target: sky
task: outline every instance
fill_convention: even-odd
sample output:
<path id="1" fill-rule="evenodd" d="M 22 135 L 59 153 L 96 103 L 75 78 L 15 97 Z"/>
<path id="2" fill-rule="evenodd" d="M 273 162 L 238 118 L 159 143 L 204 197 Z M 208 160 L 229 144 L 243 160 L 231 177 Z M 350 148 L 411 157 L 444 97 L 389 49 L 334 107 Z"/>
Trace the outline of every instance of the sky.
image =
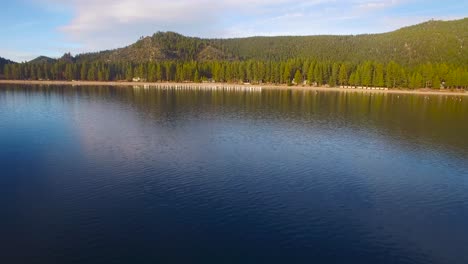
<path id="1" fill-rule="evenodd" d="M 142 36 L 149 36 L 158 31 L 173 31 L 189 36 L 213 38 L 225 38 L 255 36 L 293 35 L 348 34 L 379 33 L 386 32 L 432 19 L 441 20 L 450 20 L 468 17 L 468 1 L 452 0 L 437 1 L 425 0 L 311 0 L 307 1 L 291 0 L 112 0 L 0 0 L 1 11 L 0 20 L 0 56 L 19 62 L 30 60 L 41 55 L 57 58 L 68 52 L 75 54 L 123 47 L 133 43 Z"/>

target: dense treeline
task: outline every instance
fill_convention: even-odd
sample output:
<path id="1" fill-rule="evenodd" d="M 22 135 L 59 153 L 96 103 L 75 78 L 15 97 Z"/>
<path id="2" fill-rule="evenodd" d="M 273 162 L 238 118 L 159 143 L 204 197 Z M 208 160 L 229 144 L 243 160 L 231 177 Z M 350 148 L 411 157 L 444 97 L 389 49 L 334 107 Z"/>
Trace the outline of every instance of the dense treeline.
<path id="1" fill-rule="evenodd" d="M 5 66 L 4 74 L 7 79 L 34 80 L 70 80 L 105 81 L 131 81 L 135 78 L 151 82 L 218 82 L 241 83 L 247 82 L 255 84 L 265 83 L 274 84 L 286 84 L 327 86 L 366 86 L 396 88 L 433 88 L 438 89 L 442 87 L 449 88 L 468 88 L 468 66 L 459 66 L 442 63 L 438 64 L 428 63 L 412 67 L 404 66 L 392 61 L 386 64 L 373 61 L 366 61 L 357 64 L 348 62 L 319 61 L 311 59 L 291 59 L 283 61 L 204 61 L 200 62 L 194 61 L 181 62 L 171 61 L 138 63 L 105 63 L 101 62 L 85 63 L 73 63 L 60 60 L 54 63 L 32 63 L 10 64 Z"/>

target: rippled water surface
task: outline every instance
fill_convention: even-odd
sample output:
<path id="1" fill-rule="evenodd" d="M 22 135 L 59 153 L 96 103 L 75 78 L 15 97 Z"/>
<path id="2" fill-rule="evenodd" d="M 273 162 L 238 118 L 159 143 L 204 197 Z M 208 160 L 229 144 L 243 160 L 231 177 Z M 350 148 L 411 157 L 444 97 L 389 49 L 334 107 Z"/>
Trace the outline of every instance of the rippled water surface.
<path id="1" fill-rule="evenodd" d="M 0 263 L 417 263 L 468 264 L 468 97 L 377 94 L 364 93 L 267 90 L 259 92 L 127 88 L 119 87 L 51 87 L 2 85 L 0 92 Z"/>

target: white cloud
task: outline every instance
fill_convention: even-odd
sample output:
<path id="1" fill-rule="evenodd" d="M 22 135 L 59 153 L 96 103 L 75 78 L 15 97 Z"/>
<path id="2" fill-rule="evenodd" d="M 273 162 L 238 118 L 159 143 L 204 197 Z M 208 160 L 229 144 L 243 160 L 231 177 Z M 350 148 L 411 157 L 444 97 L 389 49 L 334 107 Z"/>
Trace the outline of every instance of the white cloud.
<path id="1" fill-rule="evenodd" d="M 202 0 L 174 0 L 170 1 L 164 0 L 71 0 L 67 2 L 56 0 L 36 0 L 48 6 L 53 5 L 58 5 L 62 8 L 68 8 L 74 14 L 69 23 L 58 28 L 59 32 L 65 35 L 68 41 L 72 41 L 83 44 L 79 51 L 91 51 L 103 49 L 120 47 L 133 42 L 142 35 L 149 35 L 157 31 L 176 31 L 186 35 L 206 37 L 226 36 L 226 29 L 232 23 L 242 23 L 241 18 L 251 19 L 255 16 L 270 15 L 283 8 L 289 9 L 297 1 L 289 0 L 222 0 L 218 1 Z M 316 0 L 312 2 L 320 2 L 324 0 Z"/>
<path id="2" fill-rule="evenodd" d="M 393 6 L 398 4 L 402 1 L 394 0 L 385 0 L 383 1 L 366 1 L 358 2 L 356 5 L 357 8 L 363 11 L 369 11 L 379 9 L 381 9 Z"/>
<path id="3" fill-rule="evenodd" d="M 189 36 L 210 37 L 236 37 L 258 35 L 279 35 L 339 34 L 346 33 L 350 27 L 347 22 L 365 20 L 366 14 L 382 10 L 402 3 L 405 0 L 312 0 L 308 1 L 284 0 L 173 0 L 73 0 L 66 2 L 55 0 L 36 0 L 47 5 L 57 4 L 72 11 L 73 15 L 69 23 L 58 28 L 58 32 L 64 34 L 68 41 L 72 41 L 81 45 L 80 49 L 75 49 L 73 53 L 121 47 L 132 43 L 141 36 L 150 35 L 157 31 L 175 31 Z M 366 32 L 366 28 L 373 32 L 377 31 L 370 25 L 361 24 L 355 26 L 355 31 Z"/>

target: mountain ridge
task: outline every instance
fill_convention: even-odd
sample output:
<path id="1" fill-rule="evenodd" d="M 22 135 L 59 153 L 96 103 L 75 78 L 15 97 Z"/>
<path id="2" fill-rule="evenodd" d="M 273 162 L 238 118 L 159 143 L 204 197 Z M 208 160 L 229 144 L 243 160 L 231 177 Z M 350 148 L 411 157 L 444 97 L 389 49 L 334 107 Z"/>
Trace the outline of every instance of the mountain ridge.
<path id="1" fill-rule="evenodd" d="M 141 38 L 136 42 L 125 47 L 112 50 L 80 54 L 75 57 L 75 61 L 80 62 L 102 61 L 107 62 L 132 62 L 136 63 L 167 60 L 185 61 L 222 60 L 282 60 L 303 57 L 324 60 L 359 62 L 366 60 L 376 61 L 386 63 L 392 60 L 404 65 L 411 65 L 429 62 L 438 63 L 443 62 L 459 64 L 467 63 L 468 51 L 466 44 L 468 40 L 468 18 L 458 20 L 446 21 L 438 21 L 432 20 L 415 25 L 404 27 L 391 32 L 375 34 L 345 35 L 284 36 L 257 36 L 242 38 L 229 38 L 225 39 L 189 37 L 173 32 L 158 32 L 150 36 Z"/>
<path id="2" fill-rule="evenodd" d="M 414 65 L 428 62 L 435 63 L 443 62 L 464 65 L 468 60 L 468 50 L 466 46 L 468 39 L 468 17 L 459 20 L 443 21 L 431 20 L 418 24 L 404 27 L 390 32 L 374 34 L 342 35 L 279 36 L 256 36 L 241 38 L 210 38 L 188 37 L 175 32 L 156 32 L 152 36 L 142 37 L 136 42 L 124 47 L 110 50 L 77 54 L 76 56 L 66 53 L 63 57 L 56 59 L 45 56 L 39 56 L 28 63 L 53 63 L 57 61 L 76 62 L 129 62 L 136 63 L 171 60 L 178 61 L 240 60 L 284 60 L 305 57 L 319 60 L 348 61 L 356 63 L 369 60 L 385 63 L 395 61 L 403 65 Z"/>

